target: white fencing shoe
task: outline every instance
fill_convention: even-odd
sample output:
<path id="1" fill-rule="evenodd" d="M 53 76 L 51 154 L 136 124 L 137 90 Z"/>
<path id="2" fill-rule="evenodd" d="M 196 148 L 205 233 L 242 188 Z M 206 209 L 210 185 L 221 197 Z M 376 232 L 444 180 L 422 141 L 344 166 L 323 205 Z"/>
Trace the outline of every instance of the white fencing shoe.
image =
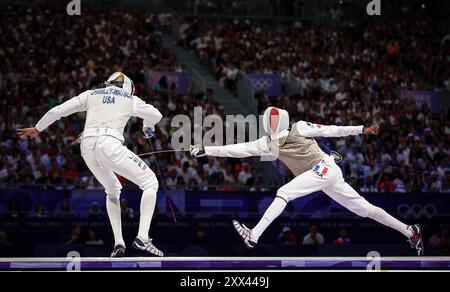
<path id="1" fill-rule="evenodd" d="M 126 250 L 125 246 L 121 245 L 116 245 L 118 246 L 115 246 L 114 250 L 111 255 L 112 258 L 123 258 L 125 256 L 125 252 Z"/>
<path id="2" fill-rule="evenodd" d="M 233 226 L 236 231 L 239 235 L 248 249 L 253 249 L 257 244 L 258 243 L 256 239 L 253 238 L 252 230 L 248 228 L 244 225 L 240 224 L 238 221 L 234 220 L 233 222 Z"/>
<path id="3" fill-rule="evenodd" d="M 157 248 L 152 244 L 152 240 L 143 240 L 137 237 L 133 243 L 133 248 L 134 248 L 139 251 L 141 251 L 151 256 L 163 257 L 164 255 L 164 253 Z"/>

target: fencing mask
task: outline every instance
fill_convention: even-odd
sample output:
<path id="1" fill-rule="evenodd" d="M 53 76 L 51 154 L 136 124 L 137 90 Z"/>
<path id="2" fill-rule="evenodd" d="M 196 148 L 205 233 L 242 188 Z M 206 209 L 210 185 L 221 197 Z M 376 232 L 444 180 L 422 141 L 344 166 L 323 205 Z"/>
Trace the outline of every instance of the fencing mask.
<path id="1" fill-rule="evenodd" d="M 265 111 L 263 119 L 263 123 L 264 129 L 267 134 L 271 140 L 279 140 L 283 145 L 286 140 L 289 133 L 288 128 L 289 130 L 290 122 L 289 115 L 287 111 L 273 107 L 270 107 Z"/>
<path id="2" fill-rule="evenodd" d="M 121 88 L 126 92 L 131 95 L 134 95 L 135 91 L 135 87 L 133 82 L 131 79 L 121 72 L 117 72 L 113 74 L 112 74 L 109 78 L 105 84 L 108 86 L 111 85 L 116 86 Z"/>

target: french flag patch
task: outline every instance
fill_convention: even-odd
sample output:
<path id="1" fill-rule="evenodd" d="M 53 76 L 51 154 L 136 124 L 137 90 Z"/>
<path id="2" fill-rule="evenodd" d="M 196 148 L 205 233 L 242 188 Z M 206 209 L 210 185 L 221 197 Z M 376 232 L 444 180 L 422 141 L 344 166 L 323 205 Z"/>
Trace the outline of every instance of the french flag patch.
<path id="1" fill-rule="evenodd" d="M 329 170 L 329 168 L 328 168 L 323 165 L 320 164 L 316 166 L 313 170 L 316 174 L 322 178 L 326 176 Z"/>

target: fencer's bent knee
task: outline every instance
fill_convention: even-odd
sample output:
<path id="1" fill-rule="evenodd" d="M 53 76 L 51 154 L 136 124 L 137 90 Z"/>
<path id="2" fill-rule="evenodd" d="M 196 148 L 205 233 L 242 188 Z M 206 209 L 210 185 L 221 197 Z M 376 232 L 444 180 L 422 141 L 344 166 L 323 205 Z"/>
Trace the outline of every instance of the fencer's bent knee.
<path id="1" fill-rule="evenodd" d="M 158 191 L 159 187 L 159 183 L 157 177 L 156 179 L 156 175 L 151 171 L 148 171 L 144 178 L 143 178 L 141 183 L 139 185 L 140 189 L 145 192 L 146 190 L 150 190 L 151 189 L 155 191 Z"/>
<path id="2" fill-rule="evenodd" d="M 149 190 L 158 191 L 159 187 L 159 182 L 156 180 L 148 180 L 139 186 L 141 190 L 145 192 L 145 191 Z"/>
<path id="3" fill-rule="evenodd" d="M 107 186 L 105 189 L 105 193 L 107 194 L 107 198 L 112 199 L 120 199 L 121 191 L 122 187 L 119 182 L 113 186 Z"/>
<path id="4" fill-rule="evenodd" d="M 143 196 L 147 197 L 156 198 L 157 194 L 157 190 L 156 190 L 152 188 L 150 189 L 148 189 L 143 192 Z"/>

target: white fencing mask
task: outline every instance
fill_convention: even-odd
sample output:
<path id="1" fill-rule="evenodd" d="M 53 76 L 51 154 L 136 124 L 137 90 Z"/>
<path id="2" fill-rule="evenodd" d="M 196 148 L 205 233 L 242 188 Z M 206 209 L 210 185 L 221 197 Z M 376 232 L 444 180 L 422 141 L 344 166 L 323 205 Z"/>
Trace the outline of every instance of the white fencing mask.
<path id="1" fill-rule="evenodd" d="M 273 140 L 285 140 L 280 144 L 284 144 L 285 141 L 289 133 L 289 128 L 290 124 L 289 113 L 285 110 L 279 109 L 274 107 L 270 107 L 265 111 L 263 119 L 263 123 L 264 129 L 268 136 Z"/>
<path id="2" fill-rule="evenodd" d="M 134 95 L 135 91 L 135 87 L 133 82 L 131 79 L 121 72 L 116 72 L 110 76 L 106 83 L 106 85 L 111 85 L 116 86 L 121 88 L 126 92 L 131 95 Z"/>

